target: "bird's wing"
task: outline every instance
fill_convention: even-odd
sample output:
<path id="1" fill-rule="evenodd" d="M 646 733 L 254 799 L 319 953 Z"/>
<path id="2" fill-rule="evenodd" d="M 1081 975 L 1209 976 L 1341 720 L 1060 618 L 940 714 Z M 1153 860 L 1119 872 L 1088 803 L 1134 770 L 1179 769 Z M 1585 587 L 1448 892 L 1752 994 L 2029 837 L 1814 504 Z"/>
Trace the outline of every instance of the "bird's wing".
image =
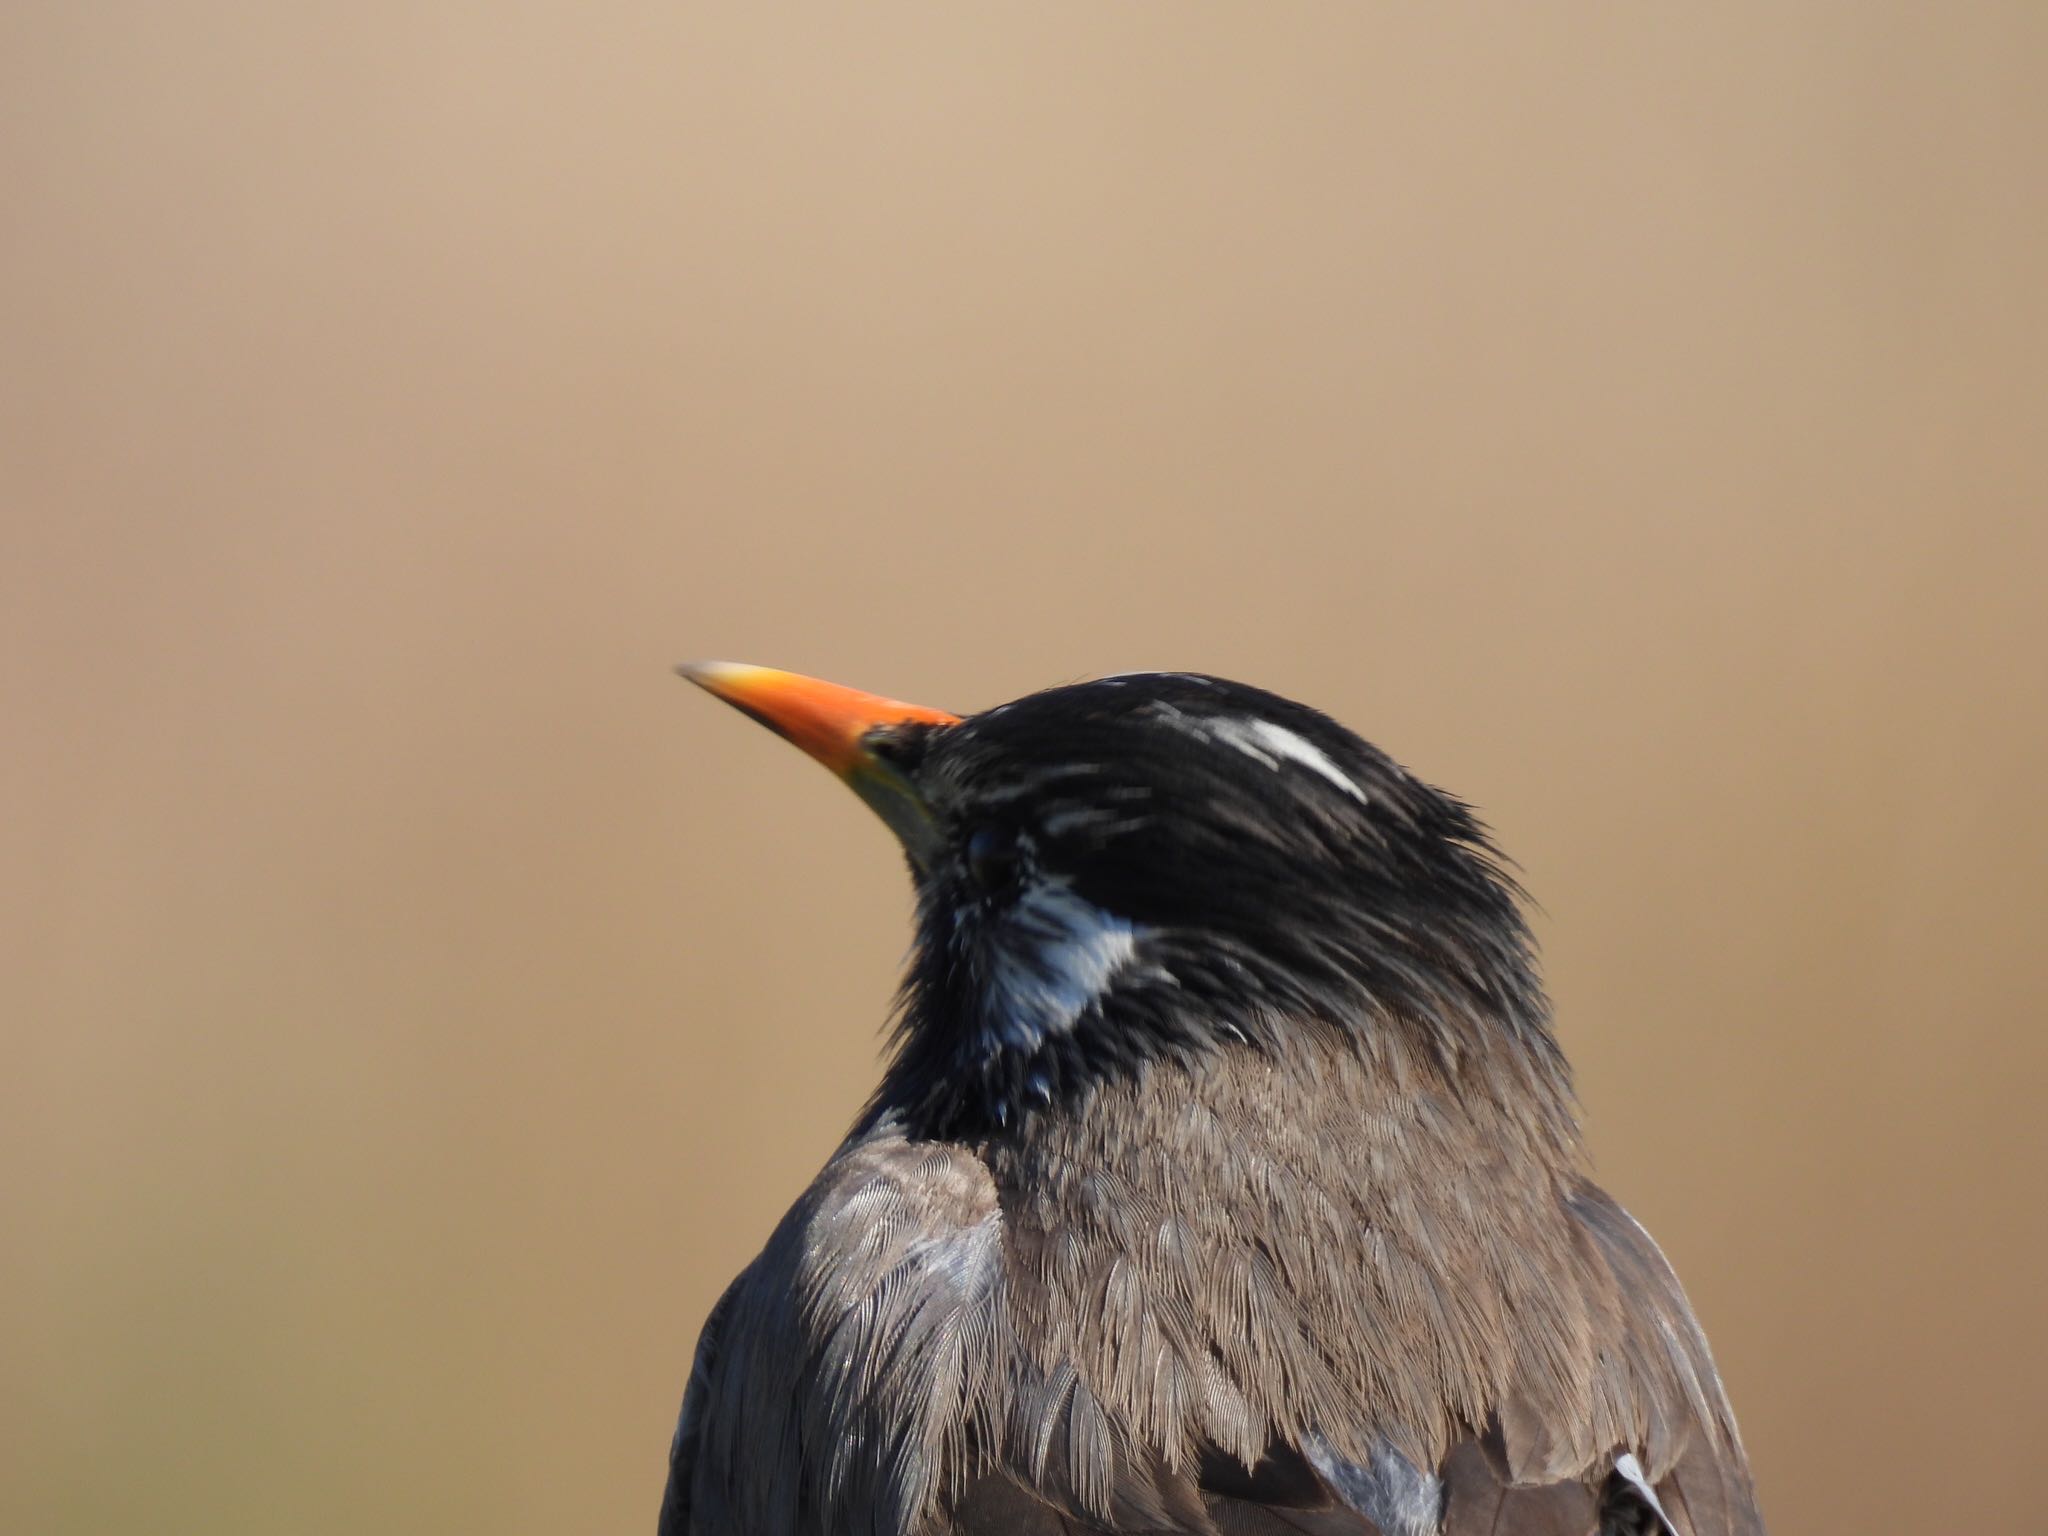
<path id="1" fill-rule="evenodd" d="M 660 1536 L 822 1536 L 895 1536 L 934 1527 L 944 1468 L 959 1464 L 962 1444 L 987 1409 L 1000 1301 L 1000 1217 L 987 1168 L 968 1152 L 945 1144 L 907 1142 L 884 1125 L 844 1145 L 714 1310 L 701 1337 L 674 1438 Z"/>
<path id="2" fill-rule="evenodd" d="M 1646 1231 L 1603 1191 L 1583 1180 L 1565 1201 L 1565 1211 L 1594 1265 L 1588 1269 L 1594 1354 L 1586 1398 L 1605 1402 L 1629 1438 L 1576 1469 L 1561 1448 L 1579 1438 L 1576 1429 L 1529 1422 L 1529 1399 L 1557 1401 L 1552 1393 L 1510 1393 L 1484 1425 L 1453 1445 L 1432 1477 L 1387 1447 L 1357 1466 L 1311 1438 L 1300 1450 L 1329 1489 L 1388 1536 L 1587 1536 L 1764 1536 L 1746 1460 L 1707 1342 L 1668 1263 Z M 1441 1511 L 1440 1525 L 1429 1518 L 1431 1504 Z"/>
<path id="3" fill-rule="evenodd" d="M 1624 1447 L 1616 1475 L 1654 1501 L 1666 1526 L 1678 1536 L 1764 1536 L 1746 1456 L 1731 1408 L 1703 1332 L 1670 1265 L 1646 1230 L 1604 1191 L 1583 1181 L 1569 1203 L 1571 1215 L 1588 1237 L 1616 1283 L 1602 1363 L 1607 1372 L 1632 1376 L 1643 1409 L 1638 1416 L 1638 1444 Z"/>
<path id="4" fill-rule="evenodd" d="M 1453 1445 L 1432 1475 L 1416 1467 L 1391 1446 L 1381 1445 L 1361 1463 L 1341 1459 L 1321 1437 L 1309 1436 L 1294 1448 L 1342 1505 L 1367 1517 L 1367 1529 L 1389 1536 L 1745 1536 L 1764 1536 L 1746 1460 L 1707 1342 L 1668 1263 L 1645 1230 L 1602 1190 L 1583 1180 L 1565 1200 L 1565 1212 L 1586 1256 L 1593 1358 L 1583 1400 L 1607 1405 L 1601 1417 L 1625 1426 L 1626 1439 L 1579 1467 L 1565 1447 L 1583 1440 L 1580 1427 L 1531 1422 L 1531 1400 L 1555 1405 L 1555 1393 L 1510 1391 L 1484 1424 Z"/>

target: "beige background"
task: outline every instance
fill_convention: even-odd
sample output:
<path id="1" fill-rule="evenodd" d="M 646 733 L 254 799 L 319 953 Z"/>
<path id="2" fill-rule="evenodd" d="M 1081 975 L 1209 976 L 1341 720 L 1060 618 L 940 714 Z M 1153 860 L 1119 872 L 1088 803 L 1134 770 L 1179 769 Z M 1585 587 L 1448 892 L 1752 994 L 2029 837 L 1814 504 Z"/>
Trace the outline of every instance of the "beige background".
<path id="1" fill-rule="evenodd" d="M 1667 1243 L 1718 1343 L 1777 1532 L 2038 1530 L 2048 1368 L 2044 1315 L 2044 686 L 2048 367 L 2048 10 L 2037 4 L 769 6 L 14 3 L 0 11 L 0 1030 L 0 1527 L 12 1532 L 645 1531 L 695 1327 L 864 1096 L 905 930 L 906 898 L 884 831 L 812 766 L 667 675 L 682 655 L 728 653 L 962 709 L 1087 673 L 1164 664 L 1232 673 L 1320 703 L 1484 807 L 1527 872 L 1601 1171 Z"/>

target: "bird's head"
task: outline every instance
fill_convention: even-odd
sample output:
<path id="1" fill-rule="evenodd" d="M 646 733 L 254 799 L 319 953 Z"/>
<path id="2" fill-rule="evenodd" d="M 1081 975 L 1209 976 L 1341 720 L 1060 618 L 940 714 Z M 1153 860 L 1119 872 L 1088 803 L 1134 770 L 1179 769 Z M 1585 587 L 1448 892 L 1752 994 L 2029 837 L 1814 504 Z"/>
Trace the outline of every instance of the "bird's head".
<path id="1" fill-rule="evenodd" d="M 933 1133 L 994 1129 L 1152 1060 L 1230 1048 L 1281 1049 L 1299 1029 L 1411 1028 L 1443 1052 L 1497 1041 L 1554 1055 L 1517 894 L 1471 811 L 1317 710 L 1253 687 L 1192 673 L 1138 673 L 1054 688 L 964 718 L 769 669 L 707 662 L 682 673 L 811 753 L 868 800 L 904 843 L 918 894 L 918 933 L 902 1004 L 900 1048 L 877 1103 Z"/>

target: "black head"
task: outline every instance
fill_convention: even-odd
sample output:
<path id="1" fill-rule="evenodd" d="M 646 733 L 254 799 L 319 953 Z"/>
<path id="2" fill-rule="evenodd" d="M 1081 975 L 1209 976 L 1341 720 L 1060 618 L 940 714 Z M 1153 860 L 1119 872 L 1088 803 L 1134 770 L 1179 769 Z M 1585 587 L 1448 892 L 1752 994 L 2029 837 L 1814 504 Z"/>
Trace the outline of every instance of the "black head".
<path id="1" fill-rule="evenodd" d="M 689 674 L 835 767 L 896 829 L 909 854 L 918 897 L 917 939 L 902 999 L 898 1048 L 876 1106 L 936 1132 L 999 1126 L 1162 1056 L 1190 1057 L 1234 1043 L 1277 1050 L 1302 1028 L 1412 1030 L 1442 1054 L 1498 1047 L 1536 1052 L 1560 1074 L 1516 892 L 1472 812 L 1320 712 L 1263 690 L 1194 673 L 1133 674 L 1048 690 L 964 719 L 777 672 L 712 663 Z"/>
<path id="2" fill-rule="evenodd" d="M 904 994 L 899 1050 L 882 1099 L 917 1122 L 955 1130 L 976 1117 L 1000 1123 L 1161 1055 L 1190 1055 L 1233 1040 L 1270 1048 L 1308 1019 L 1342 1029 L 1412 1027 L 1451 1050 L 1477 1019 L 1547 1051 L 1543 1004 L 1515 894 L 1471 811 L 1319 712 L 1266 691 L 1203 675 L 1135 674 L 1048 690 L 949 725 L 913 723 L 883 731 L 873 743 L 927 803 L 938 835 L 912 865 L 918 892 L 918 937 Z"/>

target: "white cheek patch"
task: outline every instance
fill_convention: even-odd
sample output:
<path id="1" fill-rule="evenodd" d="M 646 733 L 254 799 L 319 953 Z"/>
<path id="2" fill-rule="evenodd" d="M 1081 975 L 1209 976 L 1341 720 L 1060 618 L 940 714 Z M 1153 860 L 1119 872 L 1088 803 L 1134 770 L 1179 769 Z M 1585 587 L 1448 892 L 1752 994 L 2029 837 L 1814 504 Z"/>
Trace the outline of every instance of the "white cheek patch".
<path id="1" fill-rule="evenodd" d="M 1080 1017 L 1111 987 L 1119 973 L 1135 959 L 1138 931 L 1131 923 L 1090 903 L 1062 883 L 1048 882 L 1026 891 L 1004 917 L 999 931 L 989 935 L 989 972 L 984 998 L 988 1021 L 1006 1047 L 1029 1052 L 1051 1036 L 1069 1032 Z"/>
<path id="2" fill-rule="evenodd" d="M 1264 719 L 1212 718 L 1200 721 L 1201 730 L 1212 739 L 1233 747 L 1276 771 L 1284 760 L 1308 768 L 1363 804 L 1367 800 L 1363 791 L 1327 754 L 1297 733 Z"/>

